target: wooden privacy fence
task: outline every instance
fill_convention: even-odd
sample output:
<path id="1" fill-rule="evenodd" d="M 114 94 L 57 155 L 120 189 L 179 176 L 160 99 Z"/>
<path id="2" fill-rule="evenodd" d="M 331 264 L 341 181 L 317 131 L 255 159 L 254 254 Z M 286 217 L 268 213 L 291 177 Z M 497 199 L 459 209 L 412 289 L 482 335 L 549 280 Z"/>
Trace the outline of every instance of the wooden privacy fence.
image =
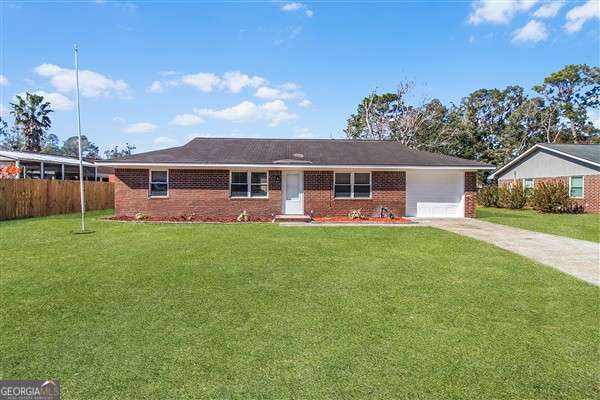
<path id="1" fill-rule="evenodd" d="M 80 211 L 80 202 L 79 181 L 45 180 L 17 179 L 0 179 L 0 220 L 30 217 L 35 217 L 78 212 Z M 113 183 L 105 182 L 96 182 L 86 181 L 84 184 L 86 204 L 86 210 L 97 210 L 113 208 L 114 202 L 114 190 Z"/>

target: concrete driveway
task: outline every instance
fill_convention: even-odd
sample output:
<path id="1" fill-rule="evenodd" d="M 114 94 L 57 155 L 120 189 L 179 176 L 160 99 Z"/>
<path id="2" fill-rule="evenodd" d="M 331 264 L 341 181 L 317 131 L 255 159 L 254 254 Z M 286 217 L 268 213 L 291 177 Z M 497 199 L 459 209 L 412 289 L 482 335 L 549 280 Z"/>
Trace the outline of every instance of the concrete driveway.
<path id="1" fill-rule="evenodd" d="M 482 221 L 474 219 L 416 219 L 420 224 L 442 229 L 487 242 L 520 255 L 524 256 L 596 285 L 600 286 L 600 247 L 598 243 L 535 232 Z"/>

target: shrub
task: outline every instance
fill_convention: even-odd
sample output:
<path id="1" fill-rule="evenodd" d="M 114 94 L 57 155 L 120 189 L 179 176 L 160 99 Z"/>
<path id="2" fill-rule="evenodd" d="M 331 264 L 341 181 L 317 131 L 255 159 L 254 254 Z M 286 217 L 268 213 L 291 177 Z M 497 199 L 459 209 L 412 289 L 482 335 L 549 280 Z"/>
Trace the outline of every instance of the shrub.
<path id="1" fill-rule="evenodd" d="M 248 222 L 249 220 L 249 215 L 246 210 L 243 210 L 237 218 L 237 221 L 240 222 Z"/>
<path id="2" fill-rule="evenodd" d="M 0 168 L 0 179 L 12 179 L 16 178 L 21 171 L 22 169 L 18 167 L 14 164 L 10 164 Z"/>
<path id="3" fill-rule="evenodd" d="M 527 202 L 527 194 L 523 188 L 520 184 L 516 184 L 508 188 L 498 188 L 498 199 L 497 201 L 498 207 L 504 208 L 515 209 L 520 209 L 524 207 Z"/>
<path id="4" fill-rule="evenodd" d="M 356 210 L 351 210 L 348 215 L 349 218 L 352 219 L 366 219 L 369 217 L 362 213 L 362 209 L 354 209 Z"/>
<path id="5" fill-rule="evenodd" d="M 550 183 L 540 182 L 534 188 L 530 196 L 529 203 L 532 208 L 543 213 L 578 213 L 583 211 L 583 207 L 579 206 L 570 198 L 568 189 L 566 185 L 560 182 L 555 183 L 549 182 Z"/>
<path id="6" fill-rule="evenodd" d="M 487 207 L 498 207 L 498 187 L 495 185 L 487 185 L 480 189 L 478 195 L 478 201 L 482 206 Z"/>

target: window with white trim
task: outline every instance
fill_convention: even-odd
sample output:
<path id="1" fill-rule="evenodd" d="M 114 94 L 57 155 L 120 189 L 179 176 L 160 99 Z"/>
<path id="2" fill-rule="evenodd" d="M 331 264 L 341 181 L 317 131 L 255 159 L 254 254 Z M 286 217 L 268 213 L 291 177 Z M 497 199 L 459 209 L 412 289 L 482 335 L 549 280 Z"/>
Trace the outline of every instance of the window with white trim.
<path id="1" fill-rule="evenodd" d="M 149 189 L 149 197 L 168 197 L 168 170 L 150 170 Z"/>
<path id="2" fill-rule="evenodd" d="M 231 171 L 230 188 L 230 197 L 251 197 L 264 198 L 268 197 L 268 172 L 257 172 L 245 171 L 241 172 L 237 171 Z"/>
<path id="3" fill-rule="evenodd" d="M 534 183 L 533 178 L 524 178 L 523 181 L 523 189 L 527 192 L 531 191 L 534 187 Z"/>
<path id="4" fill-rule="evenodd" d="M 371 198 L 371 173 L 334 173 L 334 198 Z"/>
<path id="5" fill-rule="evenodd" d="M 569 187 L 570 197 L 575 198 L 583 198 L 584 196 L 584 185 L 583 176 L 572 176 L 569 180 Z"/>

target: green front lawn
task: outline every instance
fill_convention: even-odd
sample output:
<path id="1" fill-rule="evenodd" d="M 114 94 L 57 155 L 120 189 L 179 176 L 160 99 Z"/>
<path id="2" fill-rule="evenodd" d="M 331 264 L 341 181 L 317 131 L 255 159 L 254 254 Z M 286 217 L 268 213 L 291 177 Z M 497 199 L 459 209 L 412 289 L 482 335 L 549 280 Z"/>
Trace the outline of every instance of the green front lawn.
<path id="1" fill-rule="evenodd" d="M 519 228 L 551 234 L 596 242 L 600 242 L 600 214 L 544 214 L 528 209 L 515 210 L 496 208 L 487 208 L 481 207 L 477 209 L 477 218 L 485 221 L 512 226 Z"/>
<path id="2" fill-rule="evenodd" d="M 78 227 L 78 215 L 35 219 L 0 222 L 0 379 L 60 379 L 65 399 L 185 398 L 228 399 L 382 399 L 387 398 L 428 399 L 518 399 L 597 398 L 600 393 L 599 288 L 490 245 L 432 228 L 399 227 L 326 227 L 294 228 L 271 225 L 143 225 L 90 220 L 93 235 L 70 235 L 69 231 Z"/>

